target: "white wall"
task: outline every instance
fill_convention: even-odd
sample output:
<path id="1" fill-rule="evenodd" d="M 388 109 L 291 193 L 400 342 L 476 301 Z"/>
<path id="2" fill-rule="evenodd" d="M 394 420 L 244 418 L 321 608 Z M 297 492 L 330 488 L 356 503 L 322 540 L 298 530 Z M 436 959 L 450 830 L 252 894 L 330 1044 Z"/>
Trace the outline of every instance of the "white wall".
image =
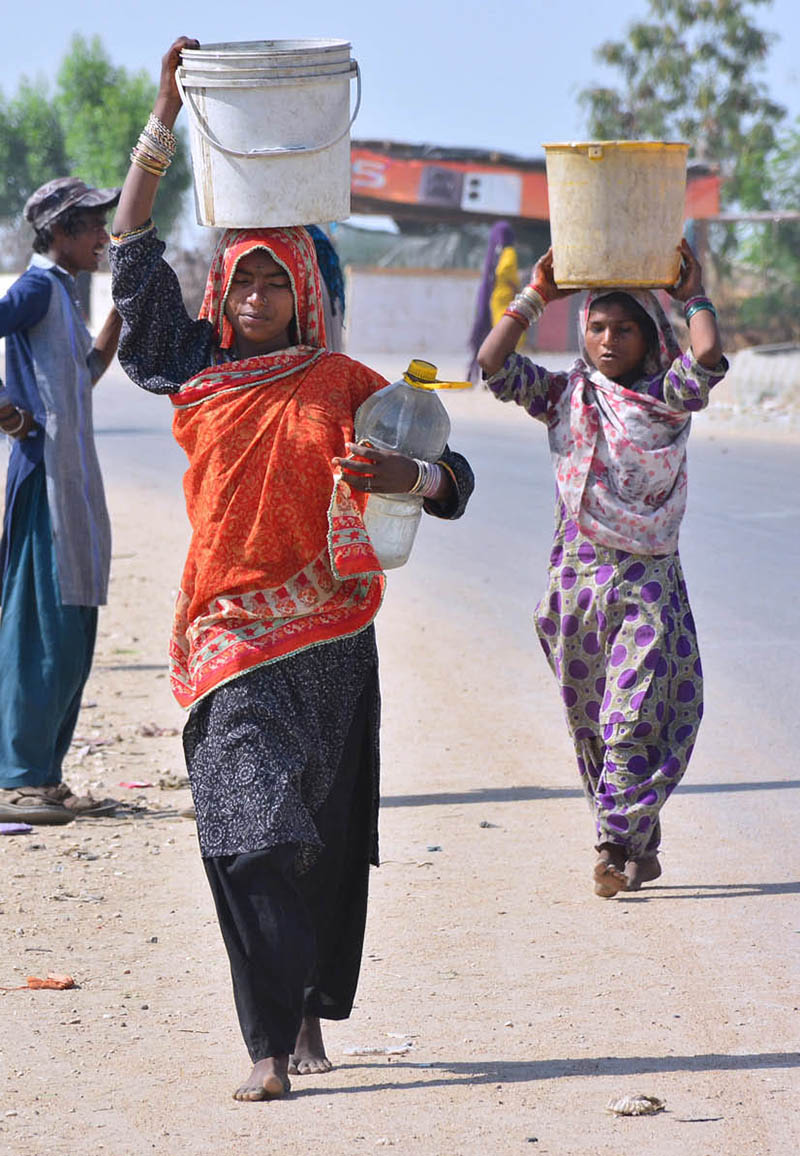
<path id="1" fill-rule="evenodd" d="M 449 351 L 466 350 L 473 321 L 479 274 L 471 270 L 393 269 L 348 265 L 346 276 L 345 350 L 357 354 L 364 351 L 397 353 L 407 357 Z"/>
<path id="2" fill-rule="evenodd" d="M 465 351 L 473 320 L 479 273 L 469 270 L 387 269 L 357 266 L 347 268 L 347 304 L 344 340 L 345 350 L 396 353 L 409 357 L 433 353 Z M 102 326 L 112 304 L 110 273 L 104 272 L 92 276 L 90 331 L 95 335 Z M 4 294 L 19 274 L 0 274 L 0 295 Z"/>

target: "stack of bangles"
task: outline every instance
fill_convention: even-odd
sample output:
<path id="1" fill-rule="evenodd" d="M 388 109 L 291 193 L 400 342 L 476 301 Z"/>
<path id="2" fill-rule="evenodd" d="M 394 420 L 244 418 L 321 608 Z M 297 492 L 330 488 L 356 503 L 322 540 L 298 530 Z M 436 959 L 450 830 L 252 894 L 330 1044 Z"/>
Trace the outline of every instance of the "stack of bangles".
<path id="1" fill-rule="evenodd" d="M 504 315 L 511 317 L 526 330 L 536 321 L 540 318 L 547 304 L 546 300 L 541 293 L 532 283 L 524 287 L 504 312 Z"/>
<path id="2" fill-rule="evenodd" d="M 159 178 L 163 176 L 173 159 L 177 145 L 176 137 L 155 114 L 151 114 L 130 154 L 130 161 L 148 173 Z"/>
<path id="3" fill-rule="evenodd" d="M 0 429 L 2 433 L 12 437 L 19 433 L 25 424 L 25 414 L 14 406 L 14 416 L 16 416 L 16 423 L 10 428 L 5 424 L 6 418 L 0 423 Z"/>
<path id="4" fill-rule="evenodd" d="M 684 316 L 687 324 L 693 315 L 703 310 L 707 310 L 716 318 L 716 310 L 710 299 L 704 296 L 695 296 L 688 299 L 684 304 Z"/>
<path id="5" fill-rule="evenodd" d="M 442 467 L 435 463 L 430 463 L 423 460 L 413 459 L 418 469 L 418 475 L 414 484 L 407 493 L 424 498 L 432 497 L 438 490 L 442 479 Z"/>

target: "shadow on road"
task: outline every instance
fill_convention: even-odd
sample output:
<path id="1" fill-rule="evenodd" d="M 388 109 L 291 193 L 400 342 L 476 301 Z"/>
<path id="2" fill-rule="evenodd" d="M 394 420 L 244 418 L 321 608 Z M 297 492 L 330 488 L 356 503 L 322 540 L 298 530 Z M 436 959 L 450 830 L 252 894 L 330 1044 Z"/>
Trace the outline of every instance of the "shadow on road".
<path id="1" fill-rule="evenodd" d="M 647 885 L 647 890 L 628 895 L 619 892 L 615 898 L 619 902 L 637 902 L 658 899 L 694 899 L 713 898 L 720 899 L 767 895 L 800 894 L 800 882 L 785 882 L 783 883 L 746 883 L 681 885 L 677 886 L 661 885 Z"/>
<path id="2" fill-rule="evenodd" d="M 408 1081 L 403 1079 L 343 1088 L 306 1087 L 295 1081 L 294 1090 L 307 1095 L 333 1095 L 433 1087 L 457 1084 L 480 1085 L 484 1084 L 532 1082 L 575 1076 L 630 1076 L 648 1073 L 790 1069 L 800 1067 L 800 1053 L 770 1053 L 735 1055 L 712 1053 L 704 1055 L 607 1057 L 576 1059 L 552 1059 L 508 1062 L 500 1060 L 483 1063 L 434 1063 L 392 1062 L 391 1071 L 425 1070 L 431 1077 Z M 370 1068 L 386 1068 L 373 1063 L 337 1065 L 336 1071 L 361 1070 L 366 1074 Z"/>
<path id="3" fill-rule="evenodd" d="M 439 792 L 427 794 L 382 796 L 381 807 L 410 807 L 432 805 L 443 805 L 469 803 L 501 803 L 575 797 L 583 798 L 583 791 L 579 788 L 550 788 L 529 786 L 531 787 L 483 788 L 465 792 Z"/>
<path id="4" fill-rule="evenodd" d="M 504 803 L 562 798 L 583 798 L 583 791 L 579 788 L 565 788 L 522 786 L 503 788 L 481 788 L 465 792 L 438 792 L 426 794 L 383 796 L 381 803 L 382 807 L 409 807 L 433 805 Z M 696 784 L 687 784 L 679 786 L 680 793 L 692 793 L 696 794 L 791 789 L 800 788 L 800 780 L 779 780 L 743 782 Z"/>
<path id="5" fill-rule="evenodd" d="M 168 664 L 115 664 L 104 662 L 95 662 L 94 666 L 94 670 L 114 671 L 118 672 L 123 671 L 131 672 L 146 671 L 150 671 L 165 672 L 169 670 Z"/>
<path id="6" fill-rule="evenodd" d="M 697 793 L 738 792 L 789 789 L 795 789 L 800 788 L 800 780 L 749 781 L 745 782 L 696 784 L 692 783 L 678 786 L 681 793 Z"/>

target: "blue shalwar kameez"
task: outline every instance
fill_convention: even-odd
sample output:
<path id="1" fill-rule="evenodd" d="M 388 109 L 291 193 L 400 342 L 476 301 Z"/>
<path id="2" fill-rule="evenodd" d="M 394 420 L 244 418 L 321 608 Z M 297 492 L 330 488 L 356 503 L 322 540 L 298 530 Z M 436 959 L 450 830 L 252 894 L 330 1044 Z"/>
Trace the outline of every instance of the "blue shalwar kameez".
<path id="1" fill-rule="evenodd" d="M 0 620 L 0 789 L 55 784 L 61 781 L 61 763 L 70 743 L 94 650 L 98 606 L 106 602 L 110 557 L 110 527 L 94 440 L 91 390 L 101 368 L 80 311 L 73 277 L 41 255 L 34 255 L 30 267 L 0 301 L 0 335 L 6 336 L 6 388 L 0 398 L 32 413 L 38 427 L 25 439 L 13 443 L 8 471 L 0 566 L 2 574 L 2 616 Z"/>

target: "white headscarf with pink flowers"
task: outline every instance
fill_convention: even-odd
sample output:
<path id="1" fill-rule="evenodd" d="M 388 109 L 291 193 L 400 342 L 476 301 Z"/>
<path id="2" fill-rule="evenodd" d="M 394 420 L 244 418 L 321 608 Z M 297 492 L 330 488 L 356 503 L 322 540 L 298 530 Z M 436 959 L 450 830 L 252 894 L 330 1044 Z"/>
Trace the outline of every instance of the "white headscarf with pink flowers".
<path id="1" fill-rule="evenodd" d="M 570 516 L 593 542 L 635 553 L 651 555 L 676 551 L 680 525 L 685 511 L 687 487 L 686 444 L 690 430 L 690 414 L 669 407 L 653 395 L 681 351 L 669 321 L 654 295 L 643 290 L 623 290 L 654 320 L 660 347 L 647 353 L 641 380 L 631 389 L 609 380 L 589 362 L 583 339 L 591 304 L 612 290 L 590 292 L 580 313 L 579 328 L 582 355 L 569 372 L 569 385 L 561 394 L 550 429 L 550 445 L 559 491 Z"/>

